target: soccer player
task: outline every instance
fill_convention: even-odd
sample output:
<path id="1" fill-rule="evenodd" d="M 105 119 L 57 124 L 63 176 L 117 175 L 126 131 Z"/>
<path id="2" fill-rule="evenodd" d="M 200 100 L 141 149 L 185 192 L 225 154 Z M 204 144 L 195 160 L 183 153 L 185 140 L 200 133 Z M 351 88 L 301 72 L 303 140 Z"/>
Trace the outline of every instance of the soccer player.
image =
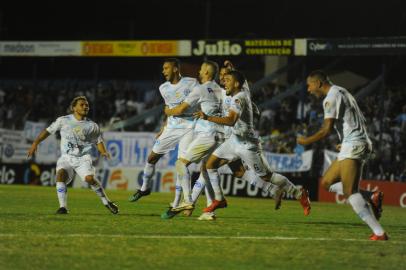
<path id="1" fill-rule="evenodd" d="M 179 142 L 178 157 L 185 153 L 186 149 L 193 138 L 193 130 L 196 122 L 192 115 L 194 108 L 189 108 L 183 115 L 175 116 L 169 116 L 160 132 L 157 134 L 157 138 L 155 143 L 145 165 L 143 173 L 143 183 L 140 189 L 135 192 L 130 198 L 130 202 L 134 202 L 151 193 L 152 178 L 155 171 L 155 166 L 162 156 L 175 148 Z M 196 79 L 188 77 L 182 77 L 180 71 L 180 63 L 178 59 L 174 58 L 169 58 L 164 60 L 162 74 L 164 75 L 166 82 L 160 85 L 159 89 L 160 93 L 164 100 L 165 105 L 172 108 L 182 103 L 192 90 L 198 83 Z M 178 177 L 175 186 L 175 198 L 172 204 L 174 208 L 179 204 L 182 193 L 181 183 Z"/>
<path id="2" fill-rule="evenodd" d="M 111 213 L 116 214 L 119 212 L 118 206 L 109 199 L 99 181 L 95 177 L 95 169 L 92 164 L 91 152 L 92 146 L 95 144 L 102 157 L 109 158 L 110 156 L 105 147 L 98 125 L 86 117 L 89 111 L 89 104 L 85 96 L 78 96 L 73 99 L 70 106 L 72 114 L 60 117 L 47 128 L 42 131 L 34 141 L 28 152 L 28 157 L 30 157 L 35 153 L 40 142 L 44 140 L 51 134 L 60 131 L 61 139 L 61 157 L 58 159 L 56 167 L 57 174 L 56 185 L 57 195 L 60 207 L 57 211 L 57 214 L 68 214 L 67 203 L 67 185 L 73 179 L 75 171 L 80 176 L 82 180 L 88 183 L 93 191 L 99 196 L 102 202 Z"/>
<path id="3" fill-rule="evenodd" d="M 323 125 L 319 131 L 308 137 L 299 136 L 297 139 L 298 144 L 307 145 L 316 142 L 328 136 L 335 126 L 341 141 L 341 145 L 337 160 L 332 163 L 322 178 L 322 185 L 328 190 L 332 184 L 341 181 L 344 195 L 356 214 L 370 227 L 373 232 L 369 240 L 388 240 L 388 236 L 371 211 L 362 195 L 359 192 L 359 181 L 362 174 L 362 170 L 363 164 L 368 157 L 372 150 L 372 144 L 368 136 L 366 129 L 366 121 L 353 96 L 345 89 L 332 83 L 323 71 L 317 70 L 310 73 L 307 79 L 308 92 L 318 98 L 323 97 L 324 119 Z"/>
<path id="4" fill-rule="evenodd" d="M 250 169 L 251 169 L 265 181 L 270 182 L 279 188 L 278 192 L 281 193 L 285 192 L 299 200 L 304 210 L 304 215 L 309 215 L 311 207 L 307 191 L 299 188 L 294 185 L 284 176 L 271 171 L 268 164 L 263 155 L 261 146 L 253 128 L 253 118 L 252 105 L 249 93 L 243 90 L 243 86 L 245 81 L 243 74 L 238 71 L 234 70 L 228 73 L 225 77 L 225 84 L 227 95 L 232 95 L 231 105 L 227 116 L 223 117 L 213 116 L 209 116 L 201 111 L 195 113 L 196 117 L 215 123 L 232 127 L 232 133 L 231 137 L 218 147 L 209 158 L 206 164 L 207 171 L 215 194 L 215 199 L 212 204 L 204 209 L 204 212 L 212 212 L 217 209 L 226 207 L 227 203 L 222 193 L 219 180 L 218 168 L 230 162 L 238 159 L 242 159 Z"/>
<path id="5" fill-rule="evenodd" d="M 185 153 L 181 153 L 176 163 L 176 168 L 178 177 L 181 181 L 184 201 L 179 205 L 168 210 L 167 214 L 162 216 L 164 218 L 170 218 L 180 211 L 189 210 L 193 210 L 196 196 L 192 200 L 191 181 L 191 176 L 188 167 L 191 163 L 198 163 L 210 154 L 221 142 L 224 134 L 222 126 L 202 119 L 198 119 L 194 131 L 193 140 L 186 149 Z M 212 61 L 206 61 L 202 63 L 199 73 L 200 85 L 195 86 L 190 93 L 181 104 L 173 108 L 165 107 L 165 112 L 167 116 L 178 116 L 183 114 L 188 110 L 199 105 L 206 114 L 214 116 L 220 116 L 222 112 L 222 90 L 219 85 L 215 82 L 215 78 L 218 72 L 218 64 Z M 201 176 L 204 178 L 205 172 L 203 161 Z M 208 195 L 206 188 L 206 195 Z"/>

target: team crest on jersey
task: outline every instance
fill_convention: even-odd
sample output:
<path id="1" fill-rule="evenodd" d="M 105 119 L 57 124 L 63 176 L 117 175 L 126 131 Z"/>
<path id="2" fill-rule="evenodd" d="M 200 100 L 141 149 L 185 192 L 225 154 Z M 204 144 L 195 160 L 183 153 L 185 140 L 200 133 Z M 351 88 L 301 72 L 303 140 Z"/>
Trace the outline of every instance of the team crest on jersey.
<path id="1" fill-rule="evenodd" d="M 73 128 L 73 132 L 82 140 L 85 140 L 85 136 L 84 136 L 82 127 L 80 126 L 76 126 Z"/>
<path id="2" fill-rule="evenodd" d="M 188 94 L 192 91 L 190 89 L 186 89 L 184 90 L 184 94 L 185 96 L 190 95 Z"/>
<path id="3" fill-rule="evenodd" d="M 207 91 L 210 93 L 214 93 L 213 89 L 211 88 L 207 88 Z"/>

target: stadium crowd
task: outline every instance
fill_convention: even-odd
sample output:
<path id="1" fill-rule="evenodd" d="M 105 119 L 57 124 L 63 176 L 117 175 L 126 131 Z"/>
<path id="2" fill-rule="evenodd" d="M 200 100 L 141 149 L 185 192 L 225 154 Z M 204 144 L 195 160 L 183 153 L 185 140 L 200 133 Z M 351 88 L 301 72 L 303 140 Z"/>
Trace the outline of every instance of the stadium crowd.
<path id="1" fill-rule="evenodd" d="M 91 107 L 91 118 L 105 128 L 118 121 L 127 119 L 163 103 L 156 86 L 160 82 L 147 82 L 141 83 L 133 81 L 115 80 L 97 81 L 68 79 L 70 80 L 0 80 L 0 128 L 17 129 L 23 129 L 26 120 L 48 123 L 58 115 L 65 115 L 68 111 L 69 103 L 74 96 L 83 95 L 88 97 Z M 358 103 L 367 119 L 370 136 L 374 145 L 374 155 L 366 167 L 366 178 L 374 179 L 406 182 L 406 85 L 387 86 L 384 96 L 377 94 L 371 95 Z M 265 150 L 278 153 L 293 153 L 304 150 L 296 146 L 296 135 L 301 134 L 312 134 L 319 128 L 323 120 L 323 112 L 320 101 L 310 97 L 306 97 L 302 100 L 296 95 L 283 99 L 279 105 L 262 109 L 260 118 L 257 124 L 258 133 L 262 137 Z M 283 91 L 284 87 L 270 83 L 253 94 L 253 100 L 259 104 L 263 101 L 271 99 Z M 151 115 L 145 118 L 142 124 L 133 125 L 121 130 L 132 131 L 158 131 L 162 115 L 155 116 Z M 329 139 L 310 146 L 321 154 L 323 149 L 334 150 L 338 140 L 337 135 L 331 135 Z"/>

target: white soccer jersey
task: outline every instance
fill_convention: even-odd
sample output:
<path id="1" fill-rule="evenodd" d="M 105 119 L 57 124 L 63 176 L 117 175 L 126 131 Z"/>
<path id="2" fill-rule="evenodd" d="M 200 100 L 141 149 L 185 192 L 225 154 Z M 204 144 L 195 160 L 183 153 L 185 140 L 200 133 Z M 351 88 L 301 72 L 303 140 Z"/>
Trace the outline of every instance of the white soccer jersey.
<path id="1" fill-rule="evenodd" d="M 103 142 L 101 135 L 100 130 L 97 124 L 90 120 L 86 119 L 79 121 L 72 114 L 57 118 L 55 122 L 54 122 L 46 129 L 50 134 L 54 134 L 55 132 L 60 131 L 61 138 L 61 142 L 60 146 L 62 155 L 66 154 L 77 157 L 83 156 L 91 153 L 92 145 L 97 144 Z"/>
<path id="2" fill-rule="evenodd" d="M 229 110 L 232 110 L 238 114 L 239 118 L 235 124 L 232 128 L 233 134 L 245 140 L 250 140 L 257 139 L 254 131 L 253 114 L 252 105 L 250 96 L 249 92 L 245 91 L 241 91 L 232 97 L 231 104 Z"/>
<path id="3" fill-rule="evenodd" d="M 354 144 L 365 143 L 370 143 L 370 140 L 367 134 L 366 121 L 353 96 L 345 89 L 339 86 L 333 85 L 328 92 L 327 95 L 323 101 L 324 115 L 325 119 L 331 118 L 335 119 L 335 127 L 342 143 L 350 143 Z"/>
<path id="4" fill-rule="evenodd" d="M 159 90 L 163 98 L 166 105 L 170 108 L 176 107 L 177 105 L 181 104 L 190 93 L 194 87 L 198 85 L 198 83 L 196 79 L 188 77 L 182 77 L 177 84 L 172 84 L 168 81 L 162 84 L 159 88 Z M 186 113 L 181 116 L 172 116 L 168 117 L 167 122 L 166 128 L 172 129 L 187 128 L 193 128 L 195 124 L 195 120 L 192 115 L 192 113 L 195 109 L 190 107 Z"/>
<path id="5" fill-rule="evenodd" d="M 216 82 L 212 81 L 208 81 L 195 87 L 190 94 L 186 97 L 185 102 L 189 104 L 191 107 L 195 107 L 196 105 L 200 105 L 200 108 L 203 113 L 209 116 L 222 116 L 222 90 Z M 194 130 L 197 132 L 213 133 L 218 132 L 224 132 L 223 128 L 221 125 L 201 119 L 198 119 Z"/>

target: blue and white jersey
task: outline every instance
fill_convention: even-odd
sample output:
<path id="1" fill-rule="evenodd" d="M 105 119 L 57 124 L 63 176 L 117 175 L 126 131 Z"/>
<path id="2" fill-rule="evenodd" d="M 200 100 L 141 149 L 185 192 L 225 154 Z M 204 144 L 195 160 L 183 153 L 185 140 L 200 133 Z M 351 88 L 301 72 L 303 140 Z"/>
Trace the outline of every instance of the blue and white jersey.
<path id="1" fill-rule="evenodd" d="M 168 81 L 162 84 L 159 88 L 160 93 L 163 98 L 165 103 L 169 108 L 173 108 L 182 103 L 185 99 L 190 93 L 194 87 L 198 85 L 198 81 L 196 79 L 188 77 L 182 77 L 177 84 L 172 84 Z M 195 108 L 191 107 L 183 115 L 179 116 L 168 116 L 166 128 L 173 129 L 177 129 L 194 128 L 196 120 L 194 119 L 192 114 L 195 110 Z"/>
<path id="2" fill-rule="evenodd" d="M 230 106 L 231 106 L 232 96 L 226 94 L 226 90 L 222 88 L 222 100 L 223 98 L 222 110 L 223 116 L 227 116 Z M 228 126 L 224 126 L 224 130 L 225 138 L 229 138 L 233 132 L 232 131 L 232 127 Z M 246 92 L 250 95 L 250 91 L 249 86 L 247 81 L 245 81 L 243 85 L 242 90 Z"/>
<path id="3" fill-rule="evenodd" d="M 209 116 L 222 116 L 222 90 L 220 86 L 214 81 L 208 81 L 195 87 L 189 95 L 185 100 L 191 107 L 195 107 L 199 105 L 202 112 Z M 224 133 L 223 126 L 203 119 L 198 119 L 194 130 L 197 132 L 214 133 L 219 132 Z"/>
<path id="4" fill-rule="evenodd" d="M 72 156 L 79 157 L 91 153 L 92 145 L 97 144 L 103 142 L 100 130 L 97 124 L 90 120 L 86 119 L 82 120 L 77 120 L 72 114 L 60 117 L 47 128 L 46 129 L 50 134 L 54 134 L 55 132 L 60 131 L 61 138 L 61 142 L 60 146 L 62 155 L 66 154 Z"/>
<path id="5" fill-rule="evenodd" d="M 252 104 L 249 92 L 242 90 L 232 97 L 231 104 L 229 110 L 236 112 L 239 116 L 238 120 L 232 128 L 232 134 L 245 141 L 258 142 L 258 138 L 254 130 L 253 113 Z"/>
<path id="6" fill-rule="evenodd" d="M 335 128 L 339 136 L 342 143 L 363 144 L 365 143 L 372 144 L 367 134 L 366 124 L 366 120 L 358 106 L 356 101 L 352 95 L 345 89 L 339 86 L 333 85 L 328 92 L 323 102 L 324 115 L 324 119 L 332 118 L 335 119 Z"/>

